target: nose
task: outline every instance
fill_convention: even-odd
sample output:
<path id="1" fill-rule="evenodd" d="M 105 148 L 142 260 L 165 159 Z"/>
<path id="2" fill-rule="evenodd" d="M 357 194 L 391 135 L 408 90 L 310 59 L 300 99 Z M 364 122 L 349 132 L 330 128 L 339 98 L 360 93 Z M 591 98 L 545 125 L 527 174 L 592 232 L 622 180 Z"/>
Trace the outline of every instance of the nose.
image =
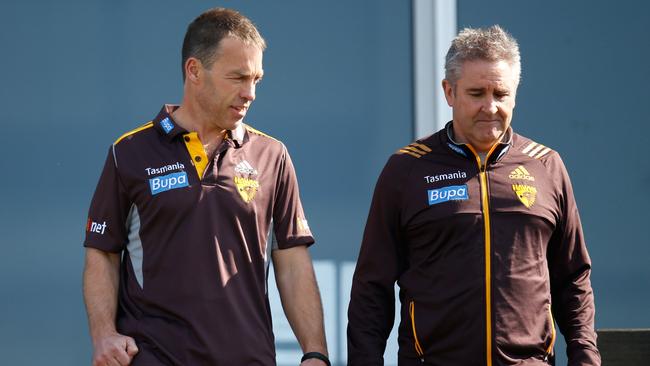
<path id="1" fill-rule="evenodd" d="M 494 98 L 488 97 L 487 97 L 484 102 L 482 108 L 486 113 L 495 114 L 498 112 L 498 103 Z"/>
<path id="2" fill-rule="evenodd" d="M 248 82 L 243 85 L 240 93 L 240 97 L 250 102 L 254 101 L 256 96 L 256 84 L 253 82 Z"/>

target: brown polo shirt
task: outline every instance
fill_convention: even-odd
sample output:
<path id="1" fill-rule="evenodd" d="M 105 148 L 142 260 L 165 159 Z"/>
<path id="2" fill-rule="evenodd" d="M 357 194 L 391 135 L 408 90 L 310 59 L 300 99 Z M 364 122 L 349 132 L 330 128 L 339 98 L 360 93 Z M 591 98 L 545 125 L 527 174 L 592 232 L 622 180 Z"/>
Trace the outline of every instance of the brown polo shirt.
<path id="1" fill-rule="evenodd" d="M 120 137 L 111 147 L 90 208 L 84 246 L 122 254 L 117 327 L 119 332 L 134 337 L 140 349 L 132 364 L 199 365 L 275 365 L 275 355 L 270 310 L 267 295 L 267 280 L 271 249 L 284 249 L 314 242 L 302 209 L 295 172 L 286 148 L 282 143 L 246 125 L 229 132 L 212 157 L 207 157 L 197 133 L 186 131 L 174 122 L 170 114 L 174 107 L 165 105 L 154 120 Z"/>

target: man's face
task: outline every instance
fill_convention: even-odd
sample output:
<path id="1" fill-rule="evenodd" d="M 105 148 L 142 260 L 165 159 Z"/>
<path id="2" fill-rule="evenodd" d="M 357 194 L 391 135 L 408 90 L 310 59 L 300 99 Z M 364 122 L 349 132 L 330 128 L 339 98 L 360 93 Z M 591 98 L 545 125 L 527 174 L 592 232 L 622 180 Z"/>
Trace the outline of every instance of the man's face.
<path id="1" fill-rule="evenodd" d="M 216 128 L 232 130 L 236 128 L 242 121 L 256 96 L 256 86 L 263 76 L 262 61 L 262 51 L 256 46 L 247 44 L 235 37 L 227 37 L 221 40 L 218 52 L 212 65 L 208 68 L 202 67 L 199 79 L 198 89 L 196 94 L 197 104 L 208 121 Z"/>
<path id="2" fill-rule="evenodd" d="M 463 62 L 459 79 L 454 86 L 447 80 L 442 81 L 446 99 L 453 112 L 453 124 L 454 137 L 456 141 L 469 144 L 480 152 L 487 152 L 493 145 L 499 141 L 510 125 L 515 102 L 518 79 L 517 68 L 504 61 L 491 61 L 478 60 Z"/>

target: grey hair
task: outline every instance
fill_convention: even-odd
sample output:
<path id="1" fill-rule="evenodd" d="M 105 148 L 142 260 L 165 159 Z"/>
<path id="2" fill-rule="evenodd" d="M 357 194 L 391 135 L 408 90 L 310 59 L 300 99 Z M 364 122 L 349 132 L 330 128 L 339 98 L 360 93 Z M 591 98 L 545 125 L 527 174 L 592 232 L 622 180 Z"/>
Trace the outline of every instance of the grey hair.
<path id="1" fill-rule="evenodd" d="M 521 64 L 519 48 L 518 44 L 514 37 L 498 25 L 494 25 L 488 28 L 465 28 L 459 32 L 453 41 L 446 55 L 445 62 L 445 77 L 453 86 L 458 81 L 463 63 L 467 61 L 483 60 L 488 61 L 504 61 L 516 68 L 517 78 L 517 84 L 519 83 L 521 71 Z"/>

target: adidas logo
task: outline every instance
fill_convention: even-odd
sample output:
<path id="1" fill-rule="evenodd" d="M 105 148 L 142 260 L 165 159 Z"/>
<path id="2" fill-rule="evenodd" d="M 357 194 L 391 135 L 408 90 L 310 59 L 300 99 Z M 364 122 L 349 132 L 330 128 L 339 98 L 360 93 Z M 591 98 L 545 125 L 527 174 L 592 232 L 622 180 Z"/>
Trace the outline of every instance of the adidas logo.
<path id="1" fill-rule="evenodd" d="M 521 165 L 518 167 L 510 173 L 509 178 L 511 179 L 522 180 L 535 181 L 535 178 Z"/>
<path id="2" fill-rule="evenodd" d="M 250 163 L 245 160 L 243 160 L 235 166 L 235 172 L 242 174 L 254 175 L 258 174 L 257 170 L 250 165 Z"/>

